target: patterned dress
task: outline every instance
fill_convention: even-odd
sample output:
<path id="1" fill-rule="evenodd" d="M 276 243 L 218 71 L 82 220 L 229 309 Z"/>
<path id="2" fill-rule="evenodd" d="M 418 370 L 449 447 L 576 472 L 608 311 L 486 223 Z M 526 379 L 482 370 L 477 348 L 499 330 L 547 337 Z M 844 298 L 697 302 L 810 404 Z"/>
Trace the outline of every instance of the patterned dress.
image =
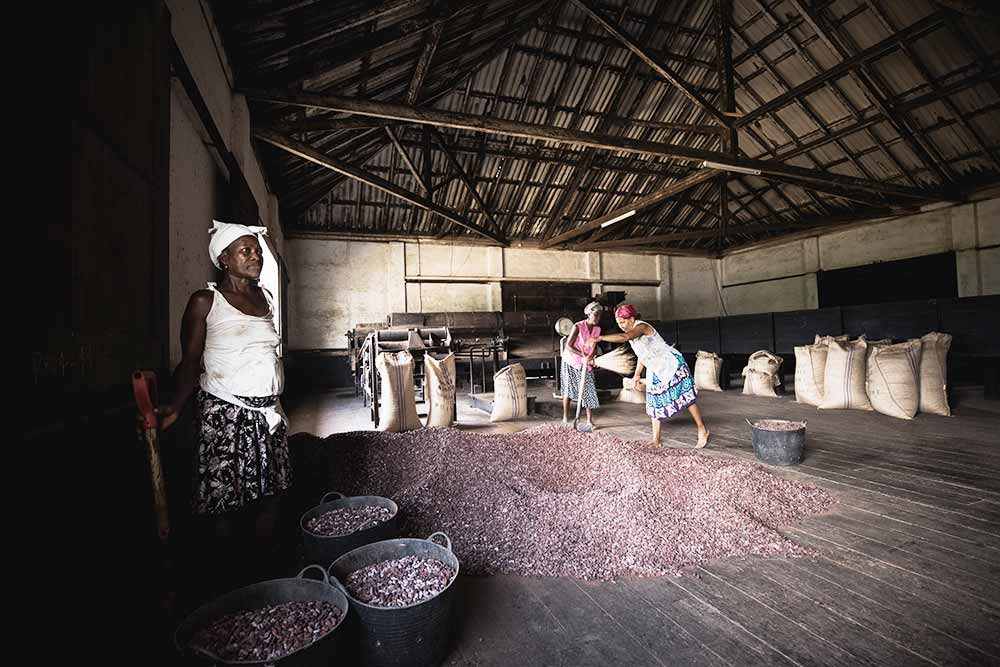
<path id="1" fill-rule="evenodd" d="M 602 329 L 598 326 L 590 327 L 586 321 L 576 322 L 577 335 L 574 341 L 578 347 L 571 348 L 567 346 L 562 355 L 560 386 L 564 396 L 568 397 L 573 401 L 578 401 L 583 365 L 583 358 L 580 354 L 579 346 L 600 335 Z M 599 403 L 593 371 L 593 367 L 591 362 L 584 382 L 582 408 L 591 409 L 599 407 Z"/>
<path id="2" fill-rule="evenodd" d="M 646 392 L 646 412 L 650 417 L 660 420 L 668 419 L 677 413 L 696 403 L 697 395 L 693 375 L 680 352 L 665 342 L 654 327 L 652 335 L 645 335 L 629 341 L 638 358 L 650 370 L 650 380 Z M 636 321 L 637 326 L 646 322 Z"/>
<path id="3" fill-rule="evenodd" d="M 204 371 L 199 379 L 200 388 L 197 393 L 196 475 L 192 505 L 197 514 L 218 514 L 239 508 L 253 501 L 288 489 L 291 479 L 287 439 L 287 421 L 281 409 L 279 398 L 284 382 L 282 366 L 276 352 L 280 339 L 274 327 L 272 298 L 263 290 L 271 310 L 264 316 L 248 315 L 231 305 L 213 283 L 208 284 L 214 295 L 213 305 L 206 319 L 206 339 L 203 357 Z"/>

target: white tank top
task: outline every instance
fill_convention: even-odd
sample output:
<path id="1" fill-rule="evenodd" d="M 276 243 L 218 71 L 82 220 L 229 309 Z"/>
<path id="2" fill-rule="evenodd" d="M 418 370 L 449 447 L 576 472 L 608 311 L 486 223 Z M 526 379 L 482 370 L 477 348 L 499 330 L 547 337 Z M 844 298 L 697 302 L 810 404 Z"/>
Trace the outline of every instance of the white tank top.
<path id="1" fill-rule="evenodd" d="M 280 340 L 273 321 L 274 309 L 270 294 L 263 289 L 270 310 L 266 316 L 247 315 L 230 304 L 216 288 L 215 283 L 207 283 L 214 294 L 213 304 L 206 318 L 207 331 L 203 357 L 204 370 L 200 377 L 200 385 L 203 390 L 224 399 L 233 396 L 257 397 L 274 396 L 282 393 L 284 380 L 282 364 L 276 353 Z"/>
<path id="2" fill-rule="evenodd" d="M 629 341 L 632 348 L 638 358 L 646 368 L 650 369 L 661 381 L 668 382 L 673 377 L 680 363 L 674 355 L 675 349 L 664 341 L 661 336 L 652 325 L 649 325 L 654 333 L 640 336 Z M 649 323 L 639 320 L 636 325 Z"/>

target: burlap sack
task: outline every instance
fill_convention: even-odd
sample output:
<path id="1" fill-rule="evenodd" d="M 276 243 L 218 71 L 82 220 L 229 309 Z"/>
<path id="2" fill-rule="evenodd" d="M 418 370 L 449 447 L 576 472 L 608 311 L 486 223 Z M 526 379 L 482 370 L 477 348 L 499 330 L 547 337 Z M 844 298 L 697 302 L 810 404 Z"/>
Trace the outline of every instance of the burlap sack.
<path id="1" fill-rule="evenodd" d="M 796 362 L 794 386 L 796 401 L 800 403 L 817 406 L 822 402 L 824 394 L 824 378 L 829 346 L 826 342 L 803 346 L 794 347 Z"/>
<path id="2" fill-rule="evenodd" d="M 750 355 L 747 367 L 753 370 L 770 374 L 771 375 L 777 375 L 778 371 L 783 360 L 783 358 L 765 350 L 761 350 Z"/>
<path id="3" fill-rule="evenodd" d="M 824 379 L 824 396 L 817 408 L 824 409 L 851 409 L 872 410 L 865 388 L 867 344 L 863 338 L 856 341 L 849 342 L 833 341 L 829 342 Z"/>
<path id="4" fill-rule="evenodd" d="M 925 413 L 946 416 L 951 416 L 950 407 L 948 403 L 946 382 L 947 376 L 947 356 L 952 340 L 952 335 L 944 333 L 932 332 L 921 337 L 922 351 L 919 388 L 920 392 L 919 411 Z"/>
<path id="5" fill-rule="evenodd" d="M 723 361 L 720 356 L 711 352 L 702 351 L 698 351 L 696 356 L 695 371 L 695 387 L 699 390 L 722 391 L 719 381 L 720 372 Z"/>
<path id="6" fill-rule="evenodd" d="M 868 347 L 867 352 L 867 358 L 870 358 L 873 351 L 877 348 L 892 345 L 893 342 L 891 338 L 887 338 L 874 340 L 867 340 L 864 335 L 858 338 L 860 339 L 864 339 Z"/>
<path id="7" fill-rule="evenodd" d="M 618 396 L 617 400 L 637 404 L 645 404 L 646 400 L 645 385 L 639 390 L 634 389 L 633 383 L 631 377 L 622 378 L 622 389 Z M 645 370 L 643 376 L 644 381 L 648 374 Z"/>
<path id="8" fill-rule="evenodd" d="M 523 418 L 527 416 L 527 391 L 526 376 L 523 366 L 519 364 L 512 364 L 502 369 L 494 375 L 494 399 L 490 418 L 491 422 L 507 421 L 513 419 Z"/>
<path id="9" fill-rule="evenodd" d="M 912 419 L 918 411 L 920 399 L 919 390 L 921 355 L 921 339 L 914 339 L 904 343 L 893 345 L 880 345 L 871 349 L 867 358 L 867 372 L 866 391 L 871 404 L 876 412 L 903 419 Z"/>
<path id="10" fill-rule="evenodd" d="M 398 433 L 423 427 L 416 411 L 413 375 L 413 359 L 409 352 L 401 351 L 399 352 L 381 352 L 376 359 L 376 366 L 380 375 L 380 398 L 378 430 Z"/>
<path id="11" fill-rule="evenodd" d="M 426 386 L 425 388 L 427 408 L 426 427 L 449 427 L 455 419 L 454 411 L 455 405 L 455 384 L 456 366 L 453 352 L 449 354 L 440 360 L 435 359 L 429 354 L 424 357 Z"/>
<path id="12" fill-rule="evenodd" d="M 831 336 L 827 335 L 823 336 L 816 334 L 814 340 L 814 344 L 822 344 L 826 345 L 831 341 L 846 342 L 850 339 L 848 335 Z"/>
<path id="13" fill-rule="evenodd" d="M 775 390 L 775 376 L 764 371 L 756 370 L 748 366 L 743 369 L 744 382 L 742 393 L 746 395 L 777 397 Z"/>

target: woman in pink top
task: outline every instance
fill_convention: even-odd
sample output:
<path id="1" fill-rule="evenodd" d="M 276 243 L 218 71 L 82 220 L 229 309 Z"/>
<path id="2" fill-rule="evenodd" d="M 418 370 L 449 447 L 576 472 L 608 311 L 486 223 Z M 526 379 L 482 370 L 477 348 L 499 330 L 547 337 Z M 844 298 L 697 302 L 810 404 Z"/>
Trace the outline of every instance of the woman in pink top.
<path id="1" fill-rule="evenodd" d="M 585 363 L 588 369 L 584 383 L 582 407 L 586 409 L 587 424 L 592 427 L 592 408 L 600 407 L 593 375 L 593 359 L 597 338 L 601 333 L 600 323 L 603 307 L 599 302 L 591 302 L 584 310 L 587 319 L 576 323 L 569 335 L 562 354 L 561 375 L 561 387 L 563 395 L 563 423 L 569 422 L 569 408 L 570 400 L 576 400 L 579 396 L 580 380 Z"/>

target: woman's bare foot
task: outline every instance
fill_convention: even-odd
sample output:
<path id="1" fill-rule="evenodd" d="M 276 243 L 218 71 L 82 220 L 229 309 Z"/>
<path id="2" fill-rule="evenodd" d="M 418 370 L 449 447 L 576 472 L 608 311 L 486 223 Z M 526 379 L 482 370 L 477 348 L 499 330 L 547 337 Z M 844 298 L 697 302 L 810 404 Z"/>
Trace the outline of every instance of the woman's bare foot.
<path id="1" fill-rule="evenodd" d="M 705 429 L 699 429 L 699 436 L 698 441 L 695 448 L 704 448 L 707 444 L 710 436 L 710 432 L 707 428 Z"/>
<path id="2" fill-rule="evenodd" d="M 646 443 L 646 447 L 654 449 L 658 449 L 662 448 L 662 444 L 658 441 L 650 441 Z"/>

